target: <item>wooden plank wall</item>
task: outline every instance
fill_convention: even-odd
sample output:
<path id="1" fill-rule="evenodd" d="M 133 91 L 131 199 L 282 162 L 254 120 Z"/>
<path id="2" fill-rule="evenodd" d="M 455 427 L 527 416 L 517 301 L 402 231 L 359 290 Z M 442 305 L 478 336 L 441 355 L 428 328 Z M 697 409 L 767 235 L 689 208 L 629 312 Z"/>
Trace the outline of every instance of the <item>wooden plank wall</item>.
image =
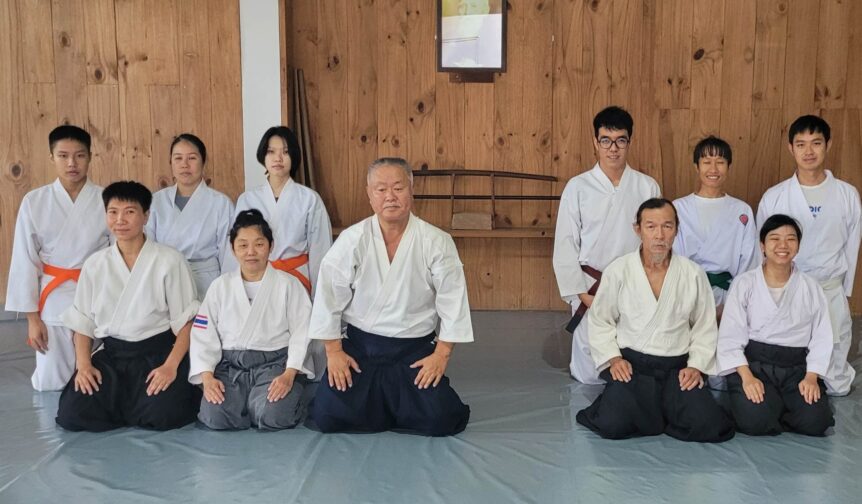
<path id="1" fill-rule="evenodd" d="M 118 179 L 137 179 L 155 190 L 171 184 L 168 147 L 174 135 L 186 131 L 200 136 L 208 147 L 208 177 L 216 188 L 235 198 L 243 189 L 242 118 L 239 19 L 239 0 L 3 0 L 0 4 L 0 204 L 0 297 L 4 297 L 15 218 L 23 194 L 56 178 L 48 156 L 47 135 L 60 122 L 84 126 L 93 136 L 92 178 L 102 185 Z"/>
<path id="2" fill-rule="evenodd" d="M 729 190 L 755 207 L 764 189 L 793 173 L 792 159 L 785 148 L 788 123 L 804 112 L 824 115 L 834 128 L 829 168 L 862 189 L 862 64 L 862 2 L 835 0 L 509 0 L 508 71 L 490 84 L 458 84 L 435 72 L 435 1 L 426 0 L 293 0 L 287 14 L 292 37 L 290 63 L 305 70 L 309 88 L 311 122 L 323 196 L 335 225 L 349 225 L 370 213 L 364 194 L 364 168 L 375 156 L 399 154 L 421 169 L 462 168 L 512 170 L 556 175 L 562 181 L 554 187 L 536 183 L 507 183 L 503 190 L 518 194 L 560 193 L 567 179 L 590 168 L 593 162 L 591 118 L 602 107 L 615 103 L 627 107 L 636 119 L 630 164 L 656 178 L 669 198 L 693 191 L 695 179 L 690 160 L 691 149 L 704 134 L 720 134 L 732 143 L 735 158 Z M 457 239 L 467 273 L 472 307 L 483 309 L 562 309 L 551 268 L 551 239 Z M 497 222 L 503 226 L 553 226 L 557 205 L 526 203 L 499 204 Z M 421 202 L 416 213 L 439 225 L 447 225 L 448 203 Z M 459 192 L 488 191 L 486 181 L 466 179 L 455 188 Z M 416 192 L 445 190 L 448 181 L 420 180 Z M 25 69 L 35 75 L 51 72 L 35 63 Z M 458 208 L 490 209 L 487 203 L 460 204 Z M 852 302 L 854 313 L 862 313 L 862 294 Z"/>

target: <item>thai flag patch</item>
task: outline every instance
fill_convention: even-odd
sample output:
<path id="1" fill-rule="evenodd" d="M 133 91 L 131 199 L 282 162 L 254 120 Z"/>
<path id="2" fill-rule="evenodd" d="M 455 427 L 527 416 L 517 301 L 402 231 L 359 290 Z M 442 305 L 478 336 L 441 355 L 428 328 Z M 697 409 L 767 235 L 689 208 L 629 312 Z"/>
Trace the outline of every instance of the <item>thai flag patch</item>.
<path id="1" fill-rule="evenodd" d="M 208 318 L 203 315 L 198 314 L 194 317 L 193 326 L 194 328 L 203 329 L 207 329 L 208 323 Z"/>

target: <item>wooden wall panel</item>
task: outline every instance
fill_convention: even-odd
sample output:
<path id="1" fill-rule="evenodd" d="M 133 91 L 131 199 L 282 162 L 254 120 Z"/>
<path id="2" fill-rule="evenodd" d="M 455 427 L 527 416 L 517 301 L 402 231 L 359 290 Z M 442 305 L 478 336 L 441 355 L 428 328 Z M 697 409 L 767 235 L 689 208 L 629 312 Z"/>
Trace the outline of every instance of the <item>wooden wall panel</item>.
<path id="1" fill-rule="evenodd" d="M 86 128 L 93 138 L 90 178 L 102 185 L 128 177 L 142 181 L 154 190 L 172 182 L 168 161 L 168 147 L 174 136 L 184 130 L 201 135 L 209 149 L 208 164 L 215 187 L 235 198 L 243 189 L 242 111 L 238 0 L 0 0 L 0 158 L 0 297 L 4 296 L 15 220 L 19 204 L 25 193 L 56 178 L 48 149 L 47 134 L 60 123 L 72 123 Z"/>
<path id="2" fill-rule="evenodd" d="M 179 100 L 181 132 L 190 132 L 201 138 L 206 145 L 212 145 L 212 108 L 209 91 L 212 78 L 210 54 L 209 32 L 210 26 L 206 15 L 208 2 L 204 0 L 185 0 L 178 4 L 178 19 L 179 43 L 181 60 L 179 66 L 181 87 Z M 213 172 L 208 169 L 208 177 Z"/>
<path id="3" fill-rule="evenodd" d="M 92 138 L 92 158 L 90 166 L 90 175 L 95 182 L 103 186 L 107 185 L 113 180 L 127 178 L 127 174 L 123 171 L 121 162 L 120 109 L 119 85 L 90 85 L 88 89 L 88 120 L 87 129 Z"/>
<path id="4" fill-rule="evenodd" d="M 793 173 L 793 161 L 785 149 L 788 123 L 803 113 L 823 113 L 833 124 L 836 139 L 829 165 L 846 178 L 860 165 L 859 110 L 862 105 L 862 66 L 852 64 L 862 56 L 862 3 L 837 0 L 509 0 L 508 70 L 487 84 L 452 82 L 446 73 L 434 74 L 430 39 L 436 24 L 430 0 L 353 0 L 348 3 L 347 101 L 349 133 L 338 139 L 318 134 L 316 150 L 347 149 L 350 194 L 323 194 L 349 209 L 338 217 L 345 226 L 369 215 L 363 189 L 365 164 L 378 154 L 403 155 L 419 169 L 467 168 L 547 173 L 559 177 L 556 185 L 508 181 L 500 184 L 499 193 L 527 194 L 560 193 L 570 178 L 593 167 L 592 116 L 612 103 L 626 107 L 636 119 L 629 164 L 659 180 L 666 197 L 681 197 L 697 188 L 690 154 L 696 142 L 711 133 L 729 140 L 735 152 L 729 191 L 755 207 L 765 189 Z M 562 309 L 551 267 L 552 239 L 456 239 L 466 271 L 472 305 L 477 308 L 516 309 Z M 497 203 L 498 227 L 553 227 L 558 205 L 532 202 Z M 450 202 L 417 202 L 416 213 L 437 224 L 448 225 Z M 338 0 L 292 0 L 294 20 L 316 9 L 332 9 Z M 304 69 L 318 37 L 292 45 L 291 62 Z M 456 194 L 489 192 L 489 180 L 466 178 L 456 183 Z M 417 178 L 416 193 L 447 191 L 451 180 Z M 331 92 L 325 71 L 310 77 L 322 104 Z M 490 202 L 455 202 L 454 211 L 490 211 Z M 311 111 L 312 128 L 324 128 L 330 114 Z M 303 27 L 303 34 L 324 32 L 326 19 L 317 15 L 318 25 Z M 855 312 L 862 312 L 862 295 L 852 301 Z"/>
<path id="5" fill-rule="evenodd" d="M 51 180 L 55 177 L 53 165 L 49 160 L 49 145 L 47 140 L 50 132 L 57 124 L 57 109 L 55 83 L 21 83 L 21 108 L 22 112 L 20 118 L 23 129 L 22 139 L 25 141 L 23 154 L 30 162 L 29 172 L 31 177 L 31 183 L 38 185 L 44 184 Z"/>
<path id="6" fill-rule="evenodd" d="M 0 179 L 0 249 L 4 266 L 0 271 L 0 281 L 5 287 L 12 245 L 12 239 L 16 215 L 21 199 L 33 181 L 33 166 L 38 160 L 27 158 L 22 125 L 25 115 L 22 110 L 26 103 L 19 99 L 24 81 L 20 42 L 21 36 L 17 2 L 0 2 L 0 68 L 4 69 L 0 74 L 0 125 L 0 168 L 2 172 Z M 5 290 L 0 289 L 5 294 Z"/>
<path id="7" fill-rule="evenodd" d="M 655 22 L 656 20 L 655 41 L 654 79 L 656 84 L 656 101 L 662 109 L 684 109 L 689 108 L 691 101 L 691 56 L 690 52 L 693 14 L 695 4 L 690 0 L 661 0 L 655 2 L 656 7 Z"/>
<path id="8" fill-rule="evenodd" d="M 850 109 L 857 109 L 862 108 L 862 67 L 859 63 L 862 59 L 862 2 L 852 2 L 849 17 L 850 32 L 849 32 L 847 77 L 845 106 Z"/>
<path id="9" fill-rule="evenodd" d="M 334 197 L 334 195 L 347 194 L 350 189 L 350 177 L 345 176 L 344 170 L 348 165 L 349 125 L 347 92 L 348 80 L 348 52 L 347 43 L 349 11 L 346 2 L 320 2 L 318 9 L 318 39 L 316 59 L 319 95 L 319 113 L 328 119 L 317 124 L 316 132 L 320 138 L 327 138 L 331 147 L 317 151 L 320 163 L 315 163 L 315 171 L 317 190 L 330 196 L 324 202 L 332 218 L 334 226 L 343 225 L 343 216 L 347 214 L 351 200 Z"/>
<path id="10" fill-rule="evenodd" d="M 211 70 L 210 90 L 213 131 L 212 145 L 208 146 L 212 160 L 208 159 L 209 170 L 213 175 L 213 186 L 233 199 L 237 198 L 244 189 L 244 166 L 243 143 L 242 104 L 239 16 L 239 5 L 237 0 L 208 0 L 210 66 Z"/>
<path id="11" fill-rule="evenodd" d="M 756 7 L 756 24 L 754 60 L 754 82 L 752 92 L 752 104 L 754 108 L 760 108 L 781 109 L 783 98 L 787 35 L 787 22 L 788 4 L 786 0 L 757 0 Z"/>
<path id="12" fill-rule="evenodd" d="M 114 0 L 89 0 L 85 9 L 87 77 L 89 84 L 117 84 L 117 60 Z"/>
<path id="13" fill-rule="evenodd" d="M 20 32 L 20 48 L 22 56 L 21 62 L 24 82 L 29 83 L 54 83 L 53 30 L 51 25 L 42 20 L 51 19 L 52 0 L 17 0 L 18 9 L 18 25 Z M 14 3 L 16 0 L 6 0 Z"/>
<path id="14" fill-rule="evenodd" d="M 733 146 L 733 167 L 750 167 L 749 139 L 751 135 L 752 91 L 754 83 L 754 58 L 756 39 L 756 4 L 748 0 L 726 0 L 724 31 L 725 45 L 724 51 L 725 61 L 721 87 L 721 119 L 718 134 Z M 748 194 L 749 179 L 743 175 L 746 171 L 734 169 L 727 183 L 727 189 L 729 193 L 743 197 Z"/>
<path id="15" fill-rule="evenodd" d="M 377 158 L 378 150 L 377 115 L 377 38 L 368 36 L 369 33 L 377 33 L 377 13 L 373 0 L 364 0 L 357 2 L 349 2 L 347 54 L 348 62 L 363 61 L 362 65 L 347 65 L 347 99 L 349 135 L 348 159 L 346 176 L 349 180 L 349 194 L 342 196 L 348 215 L 368 215 L 371 211 L 367 196 L 364 190 L 368 165 Z"/>
<path id="16" fill-rule="evenodd" d="M 53 10 L 58 14 L 50 18 L 53 23 L 54 57 L 54 73 L 63 77 L 54 79 L 61 84 L 56 87 L 58 119 L 60 123 L 80 125 L 86 124 L 87 114 L 87 78 L 85 20 L 85 7 L 84 0 L 53 1 Z"/>
<path id="17" fill-rule="evenodd" d="M 559 195 L 568 179 L 593 165 L 591 118 L 599 109 L 612 103 L 626 106 L 636 119 L 630 164 L 661 181 L 666 197 L 680 197 L 694 188 L 689 149 L 702 135 L 717 132 L 729 139 L 736 153 L 730 190 L 755 207 L 764 189 L 793 173 L 793 162 L 786 150 L 787 125 L 801 113 L 821 113 L 833 123 L 834 143 L 829 162 L 836 173 L 859 186 L 862 72 L 854 63 L 862 54 L 862 7 L 856 2 L 833 0 L 512 0 L 509 4 L 509 70 L 490 84 L 459 84 L 434 71 L 433 36 L 436 22 L 432 2 L 420 0 L 289 0 L 285 4 L 290 43 L 286 61 L 305 72 L 316 163 L 325 183 L 320 190 L 337 226 L 354 223 L 369 213 L 363 187 L 366 164 L 380 154 L 404 155 L 419 168 L 479 168 L 555 174 L 560 180 L 551 190 Z M 13 70 L 0 73 L 0 170 L 0 259 L 7 264 L 15 212 L 24 192 L 53 178 L 40 138 L 54 123 L 68 121 L 88 126 L 94 137 L 93 179 L 104 184 L 116 178 L 139 178 L 154 186 L 168 182 L 165 147 L 174 133 L 186 129 L 203 136 L 210 150 L 209 168 L 215 187 L 235 197 L 243 186 L 238 0 L 52 0 L 16 0 L 0 3 L 0 67 Z M 550 269 L 551 241 L 458 239 L 476 308 L 561 308 Z M 523 227 L 551 225 L 557 204 L 510 203 L 499 206 L 501 224 Z M 423 202 L 416 211 L 439 225 L 449 221 L 449 203 Z M 539 184 L 510 182 L 500 192 L 544 193 Z M 461 192 L 487 191 L 487 180 L 463 180 L 455 189 Z M 442 190 L 448 181 L 417 181 L 417 192 Z M 458 210 L 487 209 L 488 203 L 459 203 Z M 854 312 L 862 312 L 862 295 L 851 300 Z"/>
<path id="18" fill-rule="evenodd" d="M 819 0 L 796 0 L 789 3 L 788 33 L 786 46 L 785 85 L 783 93 L 783 132 L 786 136 L 787 129 L 794 119 L 800 115 L 814 113 L 817 60 L 818 51 L 817 46 L 819 19 L 821 13 Z M 780 180 L 789 177 L 795 169 L 792 157 L 782 155 L 780 167 Z"/>
<path id="19" fill-rule="evenodd" d="M 848 55 L 850 27 L 850 12 L 852 3 L 845 0 L 821 0 L 817 47 L 817 57 L 815 95 L 815 109 L 843 109 L 845 100 L 845 87 L 848 64 L 858 66 L 860 62 L 856 61 L 848 62 Z"/>
<path id="20" fill-rule="evenodd" d="M 718 109 L 722 101 L 723 77 L 722 67 L 724 56 L 725 30 L 734 27 L 725 21 L 725 0 L 695 0 L 694 5 L 691 50 L 692 55 L 691 72 L 691 109 Z M 728 38 L 731 43 L 734 38 Z M 735 14 L 731 11 L 727 14 Z"/>

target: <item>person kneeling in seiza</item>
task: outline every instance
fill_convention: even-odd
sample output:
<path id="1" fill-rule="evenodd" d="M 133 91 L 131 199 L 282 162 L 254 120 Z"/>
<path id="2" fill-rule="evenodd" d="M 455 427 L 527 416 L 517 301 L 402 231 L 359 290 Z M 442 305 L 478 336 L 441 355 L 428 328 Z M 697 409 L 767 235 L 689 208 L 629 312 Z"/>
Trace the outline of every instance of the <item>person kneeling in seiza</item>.
<path id="1" fill-rule="evenodd" d="M 603 393 L 588 407 L 577 414 L 577 421 L 605 438 L 616 439 L 665 434 L 684 441 L 719 442 L 733 438 L 733 423 L 704 386 L 704 373 L 710 373 L 714 366 L 717 332 L 713 294 L 706 275 L 698 264 L 671 252 L 678 225 L 676 212 L 671 202 L 665 199 L 652 198 L 644 202 L 637 211 L 635 230 L 642 242 L 639 250 L 621 257 L 607 267 L 592 306 L 589 327 L 591 354 L 607 385 Z"/>
<path id="2" fill-rule="evenodd" d="M 74 331 L 77 370 L 61 394 L 56 422 L 68 430 L 102 431 L 127 426 L 159 430 L 178 428 L 194 421 L 200 401 L 200 391 L 185 380 L 189 367 L 187 354 L 191 321 L 199 306 L 194 279 L 185 258 L 177 251 L 147 238 L 144 231 L 152 198 L 150 191 L 140 183 L 129 181 L 112 183 L 102 193 L 108 227 L 117 243 L 95 253 L 84 262 L 76 290 L 74 302 L 62 315 L 63 323 Z M 102 348 L 91 355 L 94 338 L 102 343 Z"/>
<path id="3" fill-rule="evenodd" d="M 322 432 L 351 431 L 378 432 L 392 429 L 433 436 L 451 435 L 463 431 L 469 419 L 469 407 L 462 403 L 444 375 L 454 344 L 473 341 L 473 335 L 463 267 L 451 236 L 413 215 L 412 172 L 407 162 L 399 158 L 383 158 L 372 163 L 367 171 L 367 192 L 375 214 L 343 231 L 321 263 L 309 332 L 311 338 L 325 341 L 328 369 L 311 406 L 310 416 Z M 342 320 L 347 323 L 346 337 L 342 337 Z M 438 322 L 440 327 L 436 345 L 434 339 Z"/>
<path id="4" fill-rule="evenodd" d="M 792 217 L 777 213 L 766 219 L 760 230 L 761 248 L 765 256 L 763 266 L 742 274 L 731 285 L 719 334 L 717 356 L 719 375 L 727 375 L 731 408 L 738 431 L 751 435 L 774 435 L 787 431 L 821 437 L 834 423 L 823 378 L 827 373 L 833 348 L 833 331 L 830 320 L 828 299 L 823 289 L 815 278 L 799 270 L 794 263 L 802 238 L 801 227 Z"/>
<path id="5" fill-rule="evenodd" d="M 240 211 L 230 232 L 230 243 L 241 269 L 223 274 L 212 283 L 194 321 L 191 338 L 189 382 L 203 385 L 204 396 L 198 417 L 203 424 L 212 429 L 246 429 L 252 426 L 264 430 L 292 428 L 299 422 L 302 413 L 300 400 L 308 379 L 314 379 L 313 361 L 308 351 L 308 323 L 311 312 L 311 302 L 304 286 L 296 277 L 273 268 L 268 261 L 274 234 L 258 209 Z"/>

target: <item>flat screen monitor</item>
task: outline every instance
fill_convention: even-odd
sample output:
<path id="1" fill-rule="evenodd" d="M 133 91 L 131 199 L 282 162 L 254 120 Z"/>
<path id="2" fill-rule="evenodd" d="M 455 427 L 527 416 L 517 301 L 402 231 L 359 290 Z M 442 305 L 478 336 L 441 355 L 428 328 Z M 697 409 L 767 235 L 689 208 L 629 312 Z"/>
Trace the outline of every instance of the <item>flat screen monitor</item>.
<path id="1" fill-rule="evenodd" d="M 437 52 L 438 60 L 438 72 L 504 72 L 506 67 L 506 0 L 438 0 Z"/>

